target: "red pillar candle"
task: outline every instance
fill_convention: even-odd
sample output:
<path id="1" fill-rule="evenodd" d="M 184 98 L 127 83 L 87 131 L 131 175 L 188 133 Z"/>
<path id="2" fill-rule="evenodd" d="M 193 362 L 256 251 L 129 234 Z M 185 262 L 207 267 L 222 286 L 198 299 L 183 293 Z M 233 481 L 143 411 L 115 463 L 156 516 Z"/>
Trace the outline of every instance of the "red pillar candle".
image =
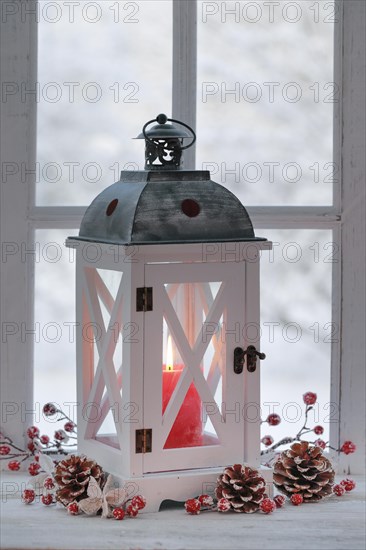
<path id="1" fill-rule="evenodd" d="M 202 403 L 199 395 L 193 383 L 192 383 L 189 388 L 164 446 L 165 449 L 174 448 L 182 448 L 202 445 Z M 169 335 L 168 341 L 167 360 L 167 364 L 163 366 L 162 378 L 163 382 L 162 393 L 162 412 L 163 415 L 177 384 L 180 376 L 185 366 L 182 364 L 173 364 L 171 348 L 171 340 Z"/>

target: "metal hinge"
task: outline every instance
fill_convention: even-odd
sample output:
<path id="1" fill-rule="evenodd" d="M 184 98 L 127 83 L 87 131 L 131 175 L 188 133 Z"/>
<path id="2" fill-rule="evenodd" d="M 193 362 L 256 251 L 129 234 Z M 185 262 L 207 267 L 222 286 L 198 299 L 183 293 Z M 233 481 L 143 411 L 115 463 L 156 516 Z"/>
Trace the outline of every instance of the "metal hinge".
<path id="1" fill-rule="evenodd" d="M 153 291 L 152 287 L 141 287 L 136 289 L 136 311 L 153 311 Z"/>
<path id="2" fill-rule="evenodd" d="M 152 452 L 152 429 L 140 429 L 136 430 L 136 453 L 147 453 Z"/>

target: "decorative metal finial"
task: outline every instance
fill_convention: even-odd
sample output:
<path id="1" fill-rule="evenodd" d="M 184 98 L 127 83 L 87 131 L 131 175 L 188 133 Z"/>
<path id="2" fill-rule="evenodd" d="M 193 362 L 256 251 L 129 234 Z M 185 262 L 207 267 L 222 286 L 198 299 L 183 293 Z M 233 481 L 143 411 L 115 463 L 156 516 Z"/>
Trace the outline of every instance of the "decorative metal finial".
<path id="1" fill-rule="evenodd" d="M 183 122 L 169 118 L 164 114 L 159 114 L 156 118 L 149 121 L 142 127 L 142 132 L 136 139 L 145 139 L 145 170 L 181 170 L 183 166 L 183 157 L 182 152 L 193 145 L 196 140 L 196 135 L 192 128 Z M 184 130 L 172 124 L 167 124 L 168 121 L 178 124 L 186 128 L 190 131 L 191 135 Z M 188 138 L 192 139 L 191 143 L 183 147 L 183 140 Z M 147 130 L 148 125 L 155 122 L 159 123 Z"/>

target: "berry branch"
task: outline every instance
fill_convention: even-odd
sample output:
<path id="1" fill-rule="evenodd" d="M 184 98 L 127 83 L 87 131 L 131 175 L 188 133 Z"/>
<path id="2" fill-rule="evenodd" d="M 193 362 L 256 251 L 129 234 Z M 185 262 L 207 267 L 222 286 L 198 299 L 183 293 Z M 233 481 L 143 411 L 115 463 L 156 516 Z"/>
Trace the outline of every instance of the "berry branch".
<path id="1" fill-rule="evenodd" d="M 273 437 L 269 435 L 262 436 L 261 442 L 266 448 L 260 452 L 263 457 L 273 454 L 264 464 L 267 466 L 271 466 L 276 457 L 274 453 L 278 448 L 292 443 L 304 441 L 303 436 L 306 434 L 314 432 L 315 435 L 322 435 L 324 431 L 323 426 L 317 425 L 313 428 L 307 426 L 309 413 L 312 409 L 317 399 L 317 394 L 309 391 L 303 395 L 303 400 L 305 405 L 304 420 L 303 426 L 294 437 L 288 436 L 283 438 L 275 443 Z M 310 442 L 323 450 L 327 448 L 335 451 L 339 453 L 342 452 L 346 454 L 350 454 L 356 452 L 356 445 L 351 441 L 345 441 L 340 448 L 331 447 L 331 445 L 320 438 Z M 264 422 L 262 420 L 260 424 L 267 423 L 271 426 L 277 426 L 281 421 L 281 417 L 275 413 L 271 413 Z"/>
<path id="2" fill-rule="evenodd" d="M 69 451 L 74 449 L 77 439 L 76 425 L 67 414 L 52 403 L 46 403 L 43 408 L 44 417 L 52 417 L 59 413 L 58 422 L 66 421 L 62 429 L 57 429 L 54 433 L 52 441 L 48 435 L 42 434 L 36 426 L 32 426 L 27 429 L 28 442 L 25 450 L 14 444 L 12 439 L 0 433 L 0 460 L 8 460 L 8 469 L 15 471 L 19 470 L 22 463 L 28 459 L 35 460 L 28 466 L 28 472 L 33 476 L 37 475 L 41 470 L 39 459 L 40 454 L 51 455 L 67 455 Z M 303 441 L 303 435 L 313 433 L 318 436 L 323 434 L 324 429 L 320 424 L 311 429 L 307 424 L 309 414 L 317 400 L 317 395 L 309 391 L 302 396 L 305 405 L 304 422 L 301 428 L 295 436 L 286 436 L 276 442 L 270 434 L 262 437 L 261 441 L 265 448 L 260 454 L 264 458 L 263 463 L 267 466 L 271 466 L 276 457 L 275 451 L 279 448 L 293 443 Z M 351 441 L 345 441 L 339 449 L 335 448 L 320 438 L 310 443 L 322 449 L 328 448 L 339 453 L 350 454 L 356 452 L 356 445 Z M 277 426 L 281 421 L 281 417 L 275 413 L 271 413 L 261 424 L 267 423 L 271 426 Z"/>
<path id="3" fill-rule="evenodd" d="M 68 454 L 69 450 L 75 447 L 77 438 L 76 425 L 62 410 L 57 408 L 53 403 L 46 403 L 43 408 L 43 414 L 47 417 L 51 417 L 57 414 L 61 415 L 57 422 L 67 420 L 62 429 L 57 429 L 54 433 L 52 441 L 48 435 L 42 434 L 36 426 L 30 426 L 27 430 L 28 441 L 25 450 L 15 445 L 12 439 L 0 432 L 0 460 L 8 460 L 7 468 L 13 471 L 19 470 L 22 463 L 28 459 L 34 460 L 28 465 L 28 471 L 30 475 L 35 476 L 42 470 L 39 461 L 40 454 L 51 455 Z"/>

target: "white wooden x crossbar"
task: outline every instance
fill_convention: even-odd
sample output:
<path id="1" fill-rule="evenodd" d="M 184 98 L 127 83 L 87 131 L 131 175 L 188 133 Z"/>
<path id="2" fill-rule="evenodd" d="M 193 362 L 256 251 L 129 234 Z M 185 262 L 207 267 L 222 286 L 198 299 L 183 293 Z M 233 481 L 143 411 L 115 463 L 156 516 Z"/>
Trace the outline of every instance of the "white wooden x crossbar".
<path id="1" fill-rule="evenodd" d="M 92 387 L 88 397 L 88 403 L 94 403 L 100 408 L 102 395 L 105 385 L 107 392 L 106 396 L 109 402 L 121 410 L 122 404 L 121 396 L 114 365 L 113 356 L 117 342 L 114 331 L 109 329 L 120 321 L 123 301 L 123 275 L 114 301 L 100 276 L 94 268 L 84 268 L 84 285 L 85 295 L 94 332 L 99 358 Z M 89 421 L 87 425 L 85 437 L 89 438 L 94 437 L 101 422 Z M 110 319 L 107 331 L 105 326 L 98 296 L 98 293 L 106 306 L 107 310 L 110 310 Z M 115 423 L 116 431 L 119 441 L 122 436 L 122 431 L 121 424 Z M 101 411 L 99 409 L 99 421 Z"/>

